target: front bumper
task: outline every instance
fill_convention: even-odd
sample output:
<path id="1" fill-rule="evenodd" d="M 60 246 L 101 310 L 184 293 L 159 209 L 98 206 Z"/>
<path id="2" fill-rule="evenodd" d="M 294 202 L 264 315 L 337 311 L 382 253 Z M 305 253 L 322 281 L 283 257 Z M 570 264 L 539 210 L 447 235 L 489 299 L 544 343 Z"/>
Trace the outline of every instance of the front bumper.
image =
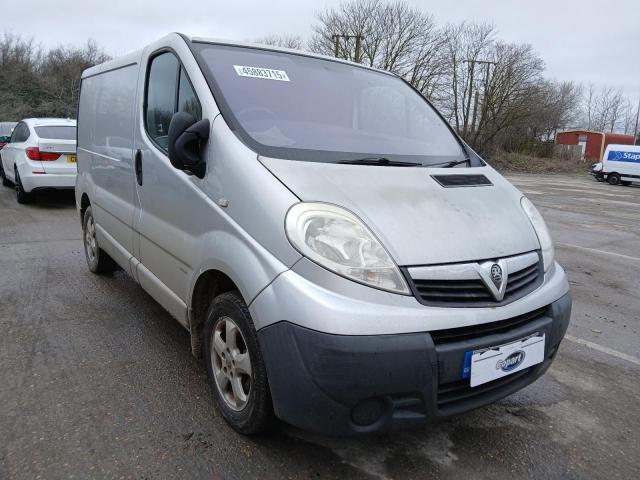
<path id="1" fill-rule="evenodd" d="M 431 420 L 467 411 L 493 402 L 520 389 L 536 380 L 549 367 L 568 326 L 571 309 L 571 295 L 567 294 L 543 308 L 532 319 L 507 325 L 505 320 L 488 333 L 475 335 L 478 325 L 467 327 L 468 334 L 445 340 L 427 332 L 378 335 L 343 335 L 323 333 L 283 321 L 262 328 L 258 333 L 265 360 L 276 415 L 284 421 L 305 429 L 331 435 L 348 435 L 419 427 Z M 465 352 L 515 341 L 535 332 L 545 332 L 546 338 L 544 362 L 525 370 L 474 388 L 469 387 L 469 381 L 461 379 Z"/>

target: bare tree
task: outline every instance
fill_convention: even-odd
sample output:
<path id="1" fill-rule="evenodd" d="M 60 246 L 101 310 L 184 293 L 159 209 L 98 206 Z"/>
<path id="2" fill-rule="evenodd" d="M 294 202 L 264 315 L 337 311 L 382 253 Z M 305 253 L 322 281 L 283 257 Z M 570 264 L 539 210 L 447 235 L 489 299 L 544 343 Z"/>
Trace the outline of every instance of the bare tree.
<path id="1" fill-rule="evenodd" d="M 588 86 L 585 98 L 586 125 L 587 130 L 592 130 L 592 119 L 594 107 L 595 98 L 596 94 L 596 86 L 591 82 Z"/>
<path id="2" fill-rule="evenodd" d="M 32 40 L 6 33 L 0 39 L 0 118 L 8 120 L 17 120 L 31 116 L 75 116 L 81 72 L 88 67 L 104 61 L 108 58 L 93 41 L 88 41 L 84 47 L 59 47 L 45 52 Z"/>
<path id="3" fill-rule="evenodd" d="M 408 4 L 403 0 L 348 0 L 335 7 L 326 8 L 316 13 L 316 20 L 312 26 L 313 33 L 307 44 L 308 50 L 362 63 L 393 72 L 407 80 L 439 109 L 444 116 L 472 147 L 482 151 L 498 148 L 517 148 L 524 143 L 551 142 L 558 130 L 586 125 L 588 129 L 609 130 L 630 130 L 630 108 L 619 91 L 605 88 L 599 90 L 592 83 L 584 92 L 576 83 L 551 81 L 544 78 L 544 62 L 530 45 L 499 41 L 494 26 L 490 24 L 467 22 L 438 27 L 430 14 Z M 356 37 L 359 41 L 360 52 L 356 53 Z"/>
<path id="4" fill-rule="evenodd" d="M 610 131 L 612 132 L 616 130 L 621 120 L 623 108 L 624 98 L 620 90 L 617 90 L 611 87 L 605 87 L 595 94 L 593 102 L 592 126 L 595 130 L 602 131 Z"/>
<path id="5" fill-rule="evenodd" d="M 36 45 L 33 38 L 25 38 L 5 32 L 0 39 L 0 119 L 5 120 L 17 120 L 29 114 L 32 110 L 31 105 L 38 102 L 42 94 L 37 73 L 37 67 L 40 63 L 42 55 L 41 48 Z"/>
<path id="6" fill-rule="evenodd" d="M 339 5 L 337 8 L 328 8 L 317 13 L 316 22 L 313 26 L 314 33 L 309 41 L 308 46 L 311 51 L 328 55 L 335 55 L 337 48 L 337 57 L 356 61 L 356 37 L 360 38 L 360 61 L 366 65 L 391 71 L 406 79 L 428 98 L 437 94 L 440 86 L 440 79 L 445 73 L 446 60 L 443 55 L 444 39 L 441 31 L 436 26 L 432 16 L 401 1 L 386 3 L 379 0 L 357 0 Z"/>
<path id="7" fill-rule="evenodd" d="M 532 142 L 544 142 L 553 140 L 557 132 L 577 125 L 580 121 L 580 107 L 582 100 L 582 90 L 581 86 L 572 82 L 556 82 L 548 80 L 541 80 L 537 85 L 531 98 L 528 107 L 530 115 L 525 126 L 525 131 L 520 134 L 524 140 Z"/>
<path id="8" fill-rule="evenodd" d="M 341 4 L 336 8 L 327 8 L 316 13 L 316 23 L 312 25 L 313 34 L 308 43 L 309 50 L 318 53 L 329 55 L 336 53 L 336 42 L 335 35 L 341 35 L 345 37 L 337 40 L 337 57 L 349 60 L 355 60 L 355 42 L 348 39 L 358 36 L 362 39 L 362 61 L 370 66 L 374 66 L 383 38 L 383 33 L 377 30 L 375 25 L 384 7 L 382 0 L 356 0 L 351 2 Z"/>
<path id="9" fill-rule="evenodd" d="M 101 51 L 93 40 L 89 40 L 83 48 L 59 47 L 49 51 L 44 57 L 42 64 L 38 70 L 42 80 L 42 85 L 45 92 L 42 107 L 51 115 L 69 117 L 75 117 L 79 93 L 81 72 L 91 66 L 106 61 L 109 57 Z"/>
<path id="10" fill-rule="evenodd" d="M 260 37 L 254 40 L 255 43 L 259 43 L 269 45 L 287 48 L 301 50 L 303 49 L 304 42 L 301 36 L 297 35 L 269 35 L 264 37 Z"/>
<path id="11" fill-rule="evenodd" d="M 478 108 L 473 102 L 474 93 L 475 89 L 480 87 L 478 80 L 481 76 L 480 72 L 476 70 L 477 61 L 489 59 L 494 42 L 495 27 L 490 24 L 463 23 L 455 25 L 449 25 L 445 31 L 446 43 L 445 47 L 448 66 L 447 83 L 449 94 L 441 106 L 448 111 L 447 115 L 460 133 L 465 137 L 469 130 L 472 118 L 472 108 Z M 485 81 L 484 89 L 486 94 L 488 81 Z M 487 70 L 485 78 L 491 73 Z"/>
<path id="12" fill-rule="evenodd" d="M 486 85 L 479 122 L 468 135 L 468 141 L 476 148 L 481 151 L 485 151 L 502 135 L 506 135 L 508 130 L 530 120 L 532 116 L 531 101 L 540 87 L 544 65 L 542 61 L 534 52 L 531 46 L 526 44 L 511 44 L 498 41 L 493 43 L 488 57 L 495 63 L 494 70 Z"/>
<path id="13" fill-rule="evenodd" d="M 624 98 L 621 109 L 622 110 L 621 117 L 621 130 L 624 134 L 635 135 L 635 130 L 636 112 L 637 112 L 636 107 L 628 98 Z"/>

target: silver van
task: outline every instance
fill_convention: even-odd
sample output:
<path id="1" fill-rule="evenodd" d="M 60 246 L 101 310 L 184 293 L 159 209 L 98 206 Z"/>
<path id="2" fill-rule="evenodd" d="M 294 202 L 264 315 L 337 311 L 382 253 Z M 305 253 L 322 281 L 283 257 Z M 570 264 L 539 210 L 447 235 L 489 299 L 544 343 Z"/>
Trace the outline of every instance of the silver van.
<path id="1" fill-rule="evenodd" d="M 549 367 L 568 326 L 572 301 L 565 272 L 554 260 L 554 248 L 543 219 L 529 200 L 471 150 L 422 96 L 398 76 L 356 64 L 296 51 L 171 34 L 135 53 L 86 70 L 82 77 L 78 122 L 78 171 L 76 193 L 88 266 L 96 274 L 122 268 L 190 332 L 192 353 L 204 359 L 216 404 L 224 418 L 238 431 L 249 434 L 265 428 L 274 416 L 299 427 L 337 436 L 412 427 L 491 403 L 530 384 Z"/>

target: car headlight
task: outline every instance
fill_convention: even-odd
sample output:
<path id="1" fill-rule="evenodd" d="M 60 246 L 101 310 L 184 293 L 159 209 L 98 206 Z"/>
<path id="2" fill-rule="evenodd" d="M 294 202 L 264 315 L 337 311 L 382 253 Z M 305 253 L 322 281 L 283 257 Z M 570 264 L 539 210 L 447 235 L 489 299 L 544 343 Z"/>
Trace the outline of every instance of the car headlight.
<path id="1" fill-rule="evenodd" d="M 372 287 L 400 294 L 411 294 L 401 273 L 388 253 L 367 227 L 353 214 L 347 210 L 334 205 L 322 203 L 299 203 L 290 208 L 286 217 L 285 226 L 288 239 L 301 254 L 327 269 L 347 278 Z"/>
<path id="2" fill-rule="evenodd" d="M 547 272 L 554 262 L 554 248 L 552 240 L 547 227 L 540 213 L 529 199 L 522 196 L 521 203 L 523 209 L 527 215 L 534 229 L 539 241 L 542 253 L 544 267 L 544 271 Z"/>

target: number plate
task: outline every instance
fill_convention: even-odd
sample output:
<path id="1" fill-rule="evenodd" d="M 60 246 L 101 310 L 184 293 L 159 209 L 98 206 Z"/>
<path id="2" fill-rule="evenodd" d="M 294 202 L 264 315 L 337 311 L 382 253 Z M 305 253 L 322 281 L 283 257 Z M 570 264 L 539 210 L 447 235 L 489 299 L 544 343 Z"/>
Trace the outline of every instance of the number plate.
<path id="1" fill-rule="evenodd" d="M 537 333 L 523 339 L 507 344 L 465 353 L 465 367 L 463 371 L 463 378 L 470 375 L 470 386 L 474 387 L 498 379 L 540 363 L 544 360 L 545 344 L 545 335 Z"/>
<path id="2" fill-rule="evenodd" d="M 75 163 L 77 162 L 77 158 L 76 155 L 68 155 L 67 158 L 67 162 L 70 163 Z"/>

